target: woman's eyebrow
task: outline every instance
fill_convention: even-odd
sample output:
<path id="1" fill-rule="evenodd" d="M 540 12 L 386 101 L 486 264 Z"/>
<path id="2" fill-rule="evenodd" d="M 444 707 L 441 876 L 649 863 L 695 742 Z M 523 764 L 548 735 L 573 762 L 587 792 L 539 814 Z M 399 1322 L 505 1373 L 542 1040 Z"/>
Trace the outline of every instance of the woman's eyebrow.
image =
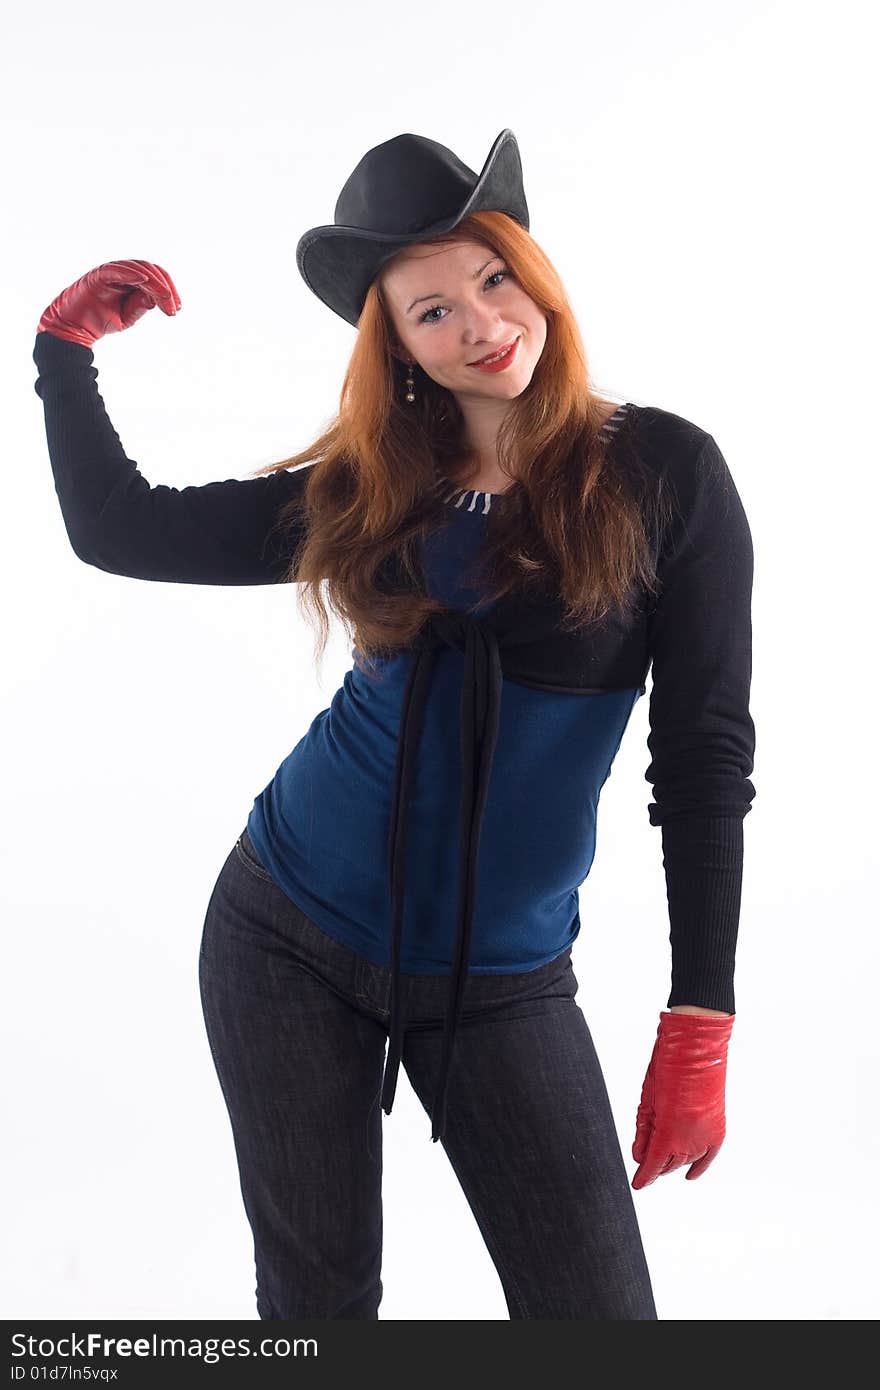
<path id="1" fill-rule="evenodd" d="M 443 298 L 442 292 L 432 292 L 414 299 L 405 312 L 408 314 L 416 304 L 426 299 L 435 298 Z M 489 264 L 498 257 L 494 255 L 477 269 L 472 275 L 472 279 L 476 279 Z"/>

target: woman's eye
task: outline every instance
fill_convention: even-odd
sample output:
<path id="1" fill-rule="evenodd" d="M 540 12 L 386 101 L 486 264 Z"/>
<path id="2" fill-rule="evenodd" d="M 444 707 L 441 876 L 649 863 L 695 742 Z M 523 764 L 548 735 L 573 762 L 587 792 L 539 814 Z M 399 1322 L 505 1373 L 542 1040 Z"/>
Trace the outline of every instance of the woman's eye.
<path id="1" fill-rule="evenodd" d="M 420 316 L 419 323 L 438 323 L 443 319 L 429 318 L 429 315 L 442 308 L 442 305 L 437 304 L 432 306 Z M 489 281 L 496 280 L 499 276 L 503 279 L 507 277 L 509 272 L 505 270 L 500 270 L 489 275 L 484 282 L 484 287 L 489 285 Z M 493 289 L 498 286 L 492 286 Z"/>

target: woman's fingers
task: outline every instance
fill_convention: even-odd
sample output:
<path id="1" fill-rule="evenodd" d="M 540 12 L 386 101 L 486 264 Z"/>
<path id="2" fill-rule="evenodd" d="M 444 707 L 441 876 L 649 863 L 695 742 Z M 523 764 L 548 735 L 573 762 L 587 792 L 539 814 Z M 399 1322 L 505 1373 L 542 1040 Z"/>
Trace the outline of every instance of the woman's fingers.
<path id="1" fill-rule="evenodd" d="M 148 262 L 134 262 L 144 268 L 148 276 L 148 283 L 154 290 L 156 301 L 166 314 L 175 314 L 180 307 L 181 303 L 180 297 L 172 279 L 166 270 L 157 264 Z"/>
<path id="2" fill-rule="evenodd" d="M 685 1176 L 686 1180 L 692 1180 L 698 1178 L 709 1166 L 719 1151 L 721 1146 L 719 1143 L 708 1148 L 705 1154 L 698 1159 L 689 1169 Z"/>
<path id="3" fill-rule="evenodd" d="M 149 292 L 152 300 L 150 307 L 158 303 L 166 314 L 174 315 L 181 306 L 181 300 L 173 281 L 166 271 L 154 263 L 139 259 L 122 259 L 107 263 L 97 268 L 101 283 L 118 292 L 123 292 L 127 289 L 142 288 Z"/>

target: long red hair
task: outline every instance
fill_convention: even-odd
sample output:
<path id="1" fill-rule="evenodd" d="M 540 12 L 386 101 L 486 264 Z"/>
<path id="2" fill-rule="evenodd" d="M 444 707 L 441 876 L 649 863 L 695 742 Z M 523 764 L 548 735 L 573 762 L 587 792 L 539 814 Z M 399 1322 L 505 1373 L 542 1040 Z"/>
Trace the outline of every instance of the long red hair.
<path id="1" fill-rule="evenodd" d="M 282 508 L 275 530 L 291 525 L 294 510 L 305 508 L 304 540 L 295 548 L 285 582 L 297 582 L 300 609 L 315 616 L 320 631 L 316 657 L 321 661 L 329 634 L 328 607 L 344 622 L 367 670 L 411 640 L 429 614 L 445 606 L 426 591 L 418 562 L 418 541 L 448 518 L 448 506 L 434 485 L 438 474 L 459 467 L 465 453 L 461 412 L 453 395 L 415 366 L 415 403 L 405 401 L 407 367 L 391 352 L 397 336 L 382 292 L 382 272 L 370 284 L 341 391 L 338 416 L 312 444 L 295 455 L 255 471 L 254 476 L 313 463 L 301 500 Z M 528 387 L 512 401 L 497 441 L 498 464 L 514 481 L 503 494 L 504 504 L 490 509 L 481 566 L 481 603 L 540 586 L 563 599 L 566 628 L 598 620 L 610 610 L 628 611 L 638 584 L 655 591 L 656 565 L 651 526 L 644 509 L 645 492 L 626 465 L 626 423 L 608 449 L 600 431 L 610 403 L 593 390 L 582 340 L 559 274 L 531 234 L 507 214 L 487 210 L 464 218 L 452 234 L 424 240 L 441 244 L 468 237 L 504 259 L 509 272 L 547 317 L 546 343 Z"/>

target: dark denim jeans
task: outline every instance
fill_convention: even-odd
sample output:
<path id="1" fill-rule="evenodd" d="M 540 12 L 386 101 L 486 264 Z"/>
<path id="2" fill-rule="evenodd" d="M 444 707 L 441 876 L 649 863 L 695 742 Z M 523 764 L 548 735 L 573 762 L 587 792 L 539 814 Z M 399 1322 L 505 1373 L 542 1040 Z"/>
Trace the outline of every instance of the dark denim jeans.
<path id="1" fill-rule="evenodd" d="M 389 972 L 337 943 L 308 918 L 272 880 L 244 830 L 224 863 L 207 908 L 199 960 L 200 993 L 209 1042 L 231 1123 L 245 1211 L 254 1236 L 257 1312 L 261 1319 L 377 1319 L 382 1293 L 382 1073 L 388 1033 Z M 633 1200 L 600 1065 L 585 1018 L 574 999 L 577 983 L 568 952 L 528 973 L 468 977 L 450 1077 L 445 1149 L 498 1272 L 511 1319 L 653 1320 L 657 1317 Z M 405 974 L 403 1068 L 428 1115 L 439 1059 L 449 978 Z"/>

